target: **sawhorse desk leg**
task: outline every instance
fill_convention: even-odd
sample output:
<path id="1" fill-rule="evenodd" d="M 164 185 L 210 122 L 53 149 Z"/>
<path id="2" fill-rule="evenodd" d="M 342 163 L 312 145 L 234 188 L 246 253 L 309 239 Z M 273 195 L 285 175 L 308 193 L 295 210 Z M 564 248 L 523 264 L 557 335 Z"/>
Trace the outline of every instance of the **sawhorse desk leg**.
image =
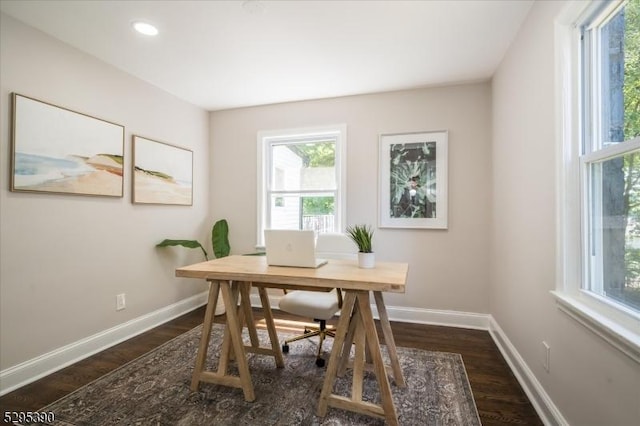
<path id="1" fill-rule="evenodd" d="M 385 366 L 383 362 L 380 345 L 370 304 L 370 296 L 368 291 L 350 291 L 346 293 L 330 359 L 327 369 L 318 407 L 318 415 L 324 417 L 329 406 L 352 411 L 367 415 L 384 418 L 391 425 L 397 425 L 398 421 Z M 340 365 L 344 365 L 344 356 L 348 356 L 346 345 L 350 346 L 355 342 L 355 358 L 351 398 L 333 394 L 333 383 L 339 372 Z M 381 399 L 381 405 L 375 404 L 362 400 L 362 385 L 365 354 L 370 356 L 379 386 Z M 385 320 L 388 328 L 385 332 L 385 343 L 393 345 L 391 361 L 398 366 L 392 366 L 396 383 L 401 382 L 404 386 L 404 381 L 399 365 L 392 336 L 387 337 L 387 333 L 391 332 L 387 316 Z M 376 302 L 381 303 L 386 317 L 386 312 L 382 298 L 376 298 Z"/>
<path id="2" fill-rule="evenodd" d="M 274 356 L 277 367 L 284 368 L 284 362 L 278 341 L 277 335 L 268 297 L 265 288 L 259 288 L 260 295 L 271 344 L 271 348 L 260 347 L 250 301 L 251 282 L 212 281 L 205 315 L 200 343 L 191 383 L 191 391 L 197 391 L 200 382 L 208 382 L 242 389 L 247 402 L 255 401 L 255 394 L 250 374 L 246 353 L 250 352 L 265 355 Z M 226 311 L 226 322 L 217 371 L 205 371 L 205 366 L 214 316 L 215 308 L 220 292 L 222 295 Z M 239 376 L 234 376 L 227 374 L 229 360 L 236 360 Z M 251 343 L 248 347 L 243 343 L 242 332 L 245 323 L 248 330 Z"/>

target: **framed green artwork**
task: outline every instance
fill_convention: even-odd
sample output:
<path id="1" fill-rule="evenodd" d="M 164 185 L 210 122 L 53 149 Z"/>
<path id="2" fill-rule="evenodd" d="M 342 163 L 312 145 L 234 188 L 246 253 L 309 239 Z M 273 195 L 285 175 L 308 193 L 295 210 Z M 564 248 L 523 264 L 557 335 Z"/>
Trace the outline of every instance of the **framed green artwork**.
<path id="1" fill-rule="evenodd" d="M 379 228 L 410 228 L 447 229 L 448 199 L 447 176 L 448 148 L 448 131 L 427 132 L 396 134 L 381 134 L 379 144 Z"/>

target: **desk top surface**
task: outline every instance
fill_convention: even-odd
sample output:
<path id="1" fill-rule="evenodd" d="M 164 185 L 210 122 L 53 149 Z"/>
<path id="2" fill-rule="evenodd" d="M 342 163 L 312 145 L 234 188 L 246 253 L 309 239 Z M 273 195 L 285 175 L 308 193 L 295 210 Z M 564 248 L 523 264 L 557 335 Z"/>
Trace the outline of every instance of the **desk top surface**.
<path id="1" fill-rule="evenodd" d="M 404 293 L 408 270 L 408 263 L 382 262 L 376 262 L 375 268 L 369 269 L 359 268 L 356 260 L 339 260 L 329 259 L 327 264 L 316 269 L 312 268 L 282 267 L 267 265 L 265 256 L 243 256 L 235 255 L 187 266 L 176 269 L 176 277 L 198 278 L 212 280 L 223 280 L 246 281 L 260 283 L 276 283 L 323 288 L 336 288 Z"/>

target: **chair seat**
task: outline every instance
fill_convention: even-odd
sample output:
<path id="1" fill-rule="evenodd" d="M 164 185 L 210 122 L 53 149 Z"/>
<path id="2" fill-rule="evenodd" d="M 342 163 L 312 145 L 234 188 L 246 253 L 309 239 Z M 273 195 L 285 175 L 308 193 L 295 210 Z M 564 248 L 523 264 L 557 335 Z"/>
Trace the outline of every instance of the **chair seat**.
<path id="1" fill-rule="evenodd" d="M 303 291 L 299 290 L 290 292 L 283 296 L 279 302 L 279 309 L 289 313 L 305 317 L 309 317 L 319 320 L 327 320 L 332 318 L 340 309 L 335 289 L 329 292 Z"/>

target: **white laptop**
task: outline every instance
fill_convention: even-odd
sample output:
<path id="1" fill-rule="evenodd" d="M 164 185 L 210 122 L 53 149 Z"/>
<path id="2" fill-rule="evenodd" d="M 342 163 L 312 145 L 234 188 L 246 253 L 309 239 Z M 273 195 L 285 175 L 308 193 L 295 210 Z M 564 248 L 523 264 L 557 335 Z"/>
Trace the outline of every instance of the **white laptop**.
<path id="1" fill-rule="evenodd" d="M 326 259 L 317 259 L 315 255 L 315 238 L 314 231 L 308 230 L 264 230 L 267 263 L 271 266 L 283 266 L 300 267 L 317 268 L 327 263 Z"/>

